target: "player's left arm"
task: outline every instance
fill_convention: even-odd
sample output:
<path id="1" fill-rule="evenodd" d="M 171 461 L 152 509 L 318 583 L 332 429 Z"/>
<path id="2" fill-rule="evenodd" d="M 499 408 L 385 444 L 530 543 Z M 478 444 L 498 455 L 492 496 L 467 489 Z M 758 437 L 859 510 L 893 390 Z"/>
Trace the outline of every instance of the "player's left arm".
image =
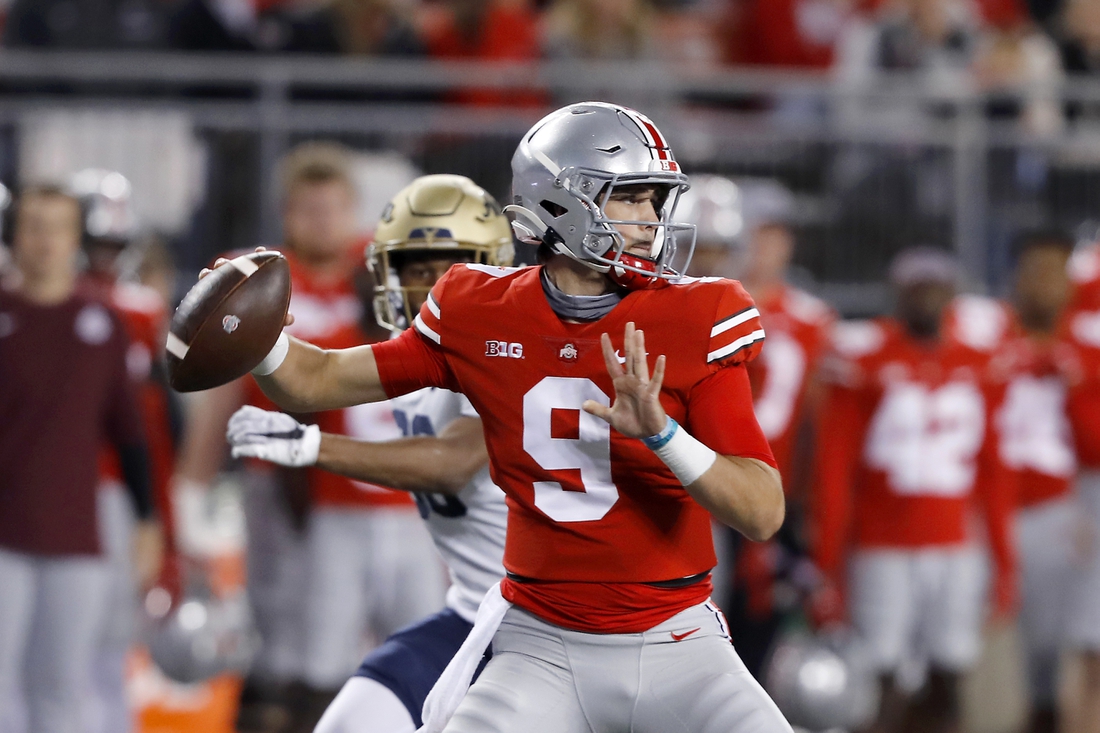
<path id="1" fill-rule="evenodd" d="M 131 551 L 136 574 L 143 587 L 149 587 L 160 572 L 163 560 L 164 546 L 163 533 L 155 515 L 152 500 L 152 479 L 148 447 L 144 434 L 144 421 L 139 409 L 137 389 L 129 376 L 126 362 L 127 342 L 120 329 L 113 367 L 112 392 L 105 417 L 105 429 L 118 454 L 123 481 L 130 494 L 138 521 L 134 528 Z"/>
<path id="2" fill-rule="evenodd" d="M 318 425 L 303 425 L 287 414 L 267 411 L 251 406 L 243 406 L 229 420 L 226 435 L 234 458 L 251 457 L 290 467 L 314 466 L 350 478 L 404 491 L 437 493 L 453 495 L 459 493 L 489 461 L 480 418 L 463 415 L 450 422 L 437 436 L 417 436 L 382 442 L 369 442 L 346 436 L 320 432 Z"/>
<path id="3" fill-rule="evenodd" d="M 625 364 L 619 365 L 607 333 L 600 338 L 606 366 L 614 382 L 615 398 L 611 408 L 589 400 L 582 405 L 584 410 L 603 419 L 625 436 L 641 439 L 666 463 L 692 497 L 717 519 L 755 541 L 764 541 L 776 533 L 785 518 L 785 503 L 781 479 L 776 468 L 759 458 L 719 454 L 699 441 L 667 416 L 659 398 L 665 370 L 666 356 L 658 356 L 651 377 L 645 354 L 644 334 L 628 322 L 624 339 Z M 743 399 L 751 411 L 751 395 L 746 377 L 743 381 L 745 393 Z"/>
<path id="4" fill-rule="evenodd" d="M 1015 547 L 1011 535 L 1011 519 L 1018 487 L 1018 474 L 1008 466 L 1001 457 L 1000 442 L 1002 438 L 996 417 L 1003 403 L 1004 387 L 985 389 L 987 406 L 985 439 L 978 455 L 978 469 L 975 481 L 975 496 L 984 516 L 989 546 L 995 568 L 992 589 L 994 611 L 999 618 L 1012 617 L 1018 602 L 1018 590 L 1016 581 L 1017 563 Z"/>

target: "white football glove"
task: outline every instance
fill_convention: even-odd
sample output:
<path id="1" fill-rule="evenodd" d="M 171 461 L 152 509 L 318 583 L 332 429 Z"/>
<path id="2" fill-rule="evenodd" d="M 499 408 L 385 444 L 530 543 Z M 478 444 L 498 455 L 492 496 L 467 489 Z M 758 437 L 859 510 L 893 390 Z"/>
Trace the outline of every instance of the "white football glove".
<path id="1" fill-rule="evenodd" d="M 253 457 L 290 467 L 313 466 L 318 459 L 321 437 L 320 428 L 316 425 L 303 425 L 287 414 L 263 410 L 252 406 L 243 406 L 229 419 L 226 437 L 232 448 L 232 457 Z"/>

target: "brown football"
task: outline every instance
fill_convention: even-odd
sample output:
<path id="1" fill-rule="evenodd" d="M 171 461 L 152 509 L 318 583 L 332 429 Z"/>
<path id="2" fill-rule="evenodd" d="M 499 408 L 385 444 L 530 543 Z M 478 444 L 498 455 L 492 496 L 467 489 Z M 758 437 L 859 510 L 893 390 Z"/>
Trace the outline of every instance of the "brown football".
<path id="1" fill-rule="evenodd" d="M 166 344 L 169 385 L 181 392 L 192 392 L 220 386 L 243 376 L 260 363 L 273 347 L 281 332 L 291 297 L 290 273 L 286 259 L 279 252 L 263 251 L 238 257 L 218 267 L 195 284 L 183 299 L 173 315 Z"/>

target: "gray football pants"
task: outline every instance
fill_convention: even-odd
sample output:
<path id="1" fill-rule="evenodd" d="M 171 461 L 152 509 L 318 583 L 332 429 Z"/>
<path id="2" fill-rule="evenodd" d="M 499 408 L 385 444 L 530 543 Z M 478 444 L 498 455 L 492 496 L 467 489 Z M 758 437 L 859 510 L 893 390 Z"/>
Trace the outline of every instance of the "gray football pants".
<path id="1" fill-rule="evenodd" d="M 79 733 L 84 730 L 91 665 L 109 605 L 112 575 L 108 562 L 97 556 L 36 556 L 0 549 L 0 731 L 21 729 L 21 714 L 25 712 L 29 733 Z M 16 701 L 25 695 L 25 708 Z"/>
<path id="2" fill-rule="evenodd" d="M 708 733 L 791 733 L 791 728 L 773 702 L 746 669 L 729 640 L 723 619 L 711 602 L 690 608 L 644 633 L 603 635 L 570 631 L 542 621 L 515 606 L 508 611 L 493 641 L 493 658 L 471 688 L 444 733 Z"/>

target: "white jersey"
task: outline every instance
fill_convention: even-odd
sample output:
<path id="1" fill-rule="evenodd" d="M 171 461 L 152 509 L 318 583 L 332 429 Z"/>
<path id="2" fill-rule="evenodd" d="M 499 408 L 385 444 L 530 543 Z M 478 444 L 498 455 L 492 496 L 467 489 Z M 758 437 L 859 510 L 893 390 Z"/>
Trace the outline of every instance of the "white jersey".
<path id="1" fill-rule="evenodd" d="M 432 537 L 449 570 L 451 583 L 446 596 L 446 605 L 472 624 L 485 593 L 504 576 L 503 559 L 507 517 L 504 494 L 490 479 L 487 465 L 456 496 L 428 493 L 414 494 L 421 515 L 427 523 Z M 405 436 L 436 436 L 458 417 L 479 417 L 465 396 L 443 389 L 427 388 L 391 400 L 395 421 Z"/>

